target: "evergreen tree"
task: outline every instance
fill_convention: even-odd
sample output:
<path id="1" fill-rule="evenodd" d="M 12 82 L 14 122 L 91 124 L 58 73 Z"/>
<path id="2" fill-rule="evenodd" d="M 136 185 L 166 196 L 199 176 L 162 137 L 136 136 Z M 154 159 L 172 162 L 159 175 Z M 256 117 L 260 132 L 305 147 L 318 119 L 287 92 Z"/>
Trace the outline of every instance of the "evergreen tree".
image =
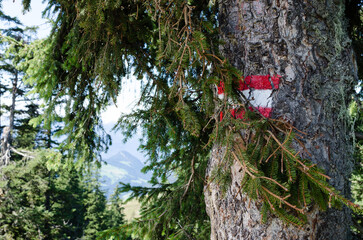
<path id="1" fill-rule="evenodd" d="M 81 236 L 82 232 L 82 193 L 77 174 L 73 169 L 48 170 L 47 165 L 49 158 L 60 158 L 59 154 L 48 150 L 38 151 L 35 158 L 31 159 L 26 159 L 14 162 L 1 169 L 1 174 L 5 178 L 1 182 L 1 188 L 6 193 L 1 196 L 0 219 L 0 233 L 7 239 L 73 239 Z"/>
<path id="2" fill-rule="evenodd" d="M 123 202 L 120 197 L 121 192 L 119 188 L 116 188 L 110 199 L 107 200 L 105 194 L 101 189 L 98 170 L 94 168 L 94 170 L 84 173 L 83 180 L 83 185 L 85 190 L 83 196 L 84 215 L 83 232 L 82 239 L 113 239 L 113 237 L 117 236 L 122 239 L 130 239 L 122 226 L 125 223 L 123 211 Z M 112 229 L 110 235 L 110 231 L 105 231 L 108 229 Z M 117 231 L 113 230 L 117 229 Z"/>
<path id="3" fill-rule="evenodd" d="M 111 195 L 106 207 L 107 219 L 107 228 L 112 228 L 120 226 L 124 224 L 125 223 L 125 219 L 124 211 L 123 202 L 121 198 L 121 192 L 119 187 L 116 187 L 116 189 L 114 189 L 114 193 Z"/>
<path id="4" fill-rule="evenodd" d="M 46 223 L 51 230 L 51 239 L 73 239 L 80 238 L 83 233 L 84 219 L 86 212 L 84 201 L 84 196 L 85 190 L 82 183 L 82 177 L 74 166 L 66 168 L 62 171 L 51 172 L 48 176 L 50 188 L 48 192 L 49 198 L 44 204 L 46 206 L 48 205 L 51 212 L 53 213 L 51 221 L 47 222 Z"/>
<path id="5" fill-rule="evenodd" d="M 17 25 L 21 24 L 17 22 L 16 27 L 8 29 L 1 29 L 1 45 L 2 53 L 0 56 L 0 71 L 3 78 L 1 85 L 1 114 L 7 115 L 9 120 L 7 126 L 0 126 L 0 129 L 4 129 L 2 136 L 2 158 L 5 165 L 10 162 L 10 152 L 11 148 L 19 149 L 24 148 L 31 149 L 35 147 L 34 143 L 35 135 L 39 137 L 41 133 L 40 129 L 29 125 L 29 121 L 33 118 L 39 116 L 39 107 L 32 98 L 25 95 L 30 91 L 29 87 L 22 80 L 24 74 L 21 69 L 20 66 L 24 60 L 22 55 L 24 50 L 27 46 L 30 37 L 28 34 L 29 31 L 33 31 L 33 29 L 22 28 Z M 17 155 L 13 156 L 13 160 L 18 159 Z M 5 104 L 7 99 L 10 104 Z"/>
<path id="6" fill-rule="evenodd" d="M 36 151 L 36 157 L 33 159 L 25 159 L 13 162 L 0 170 L 1 175 L 5 180 L 0 181 L 0 188 L 5 194 L 0 195 L 0 235 L 7 239 L 96 239 L 98 233 L 107 229 L 118 226 L 124 223 L 122 211 L 121 201 L 119 197 L 115 195 L 110 199 L 110 204 L 107 204 L 107 200 L 103 191 L 101 191 L 97 176 L 90 174 L 83 176 L 74 166 L 56 168 L 48 166 L 51 161 L 61 161 L 61 155 L 51 150 Z"/>
<path id="7" fill-rule="evenodd" d="M 13 151 L 12 157 L 8 156 L 5 166 L 0 167 L 0 235 L 6 239 L 95 239 L 97 232 L 107 229 L 123 222 L 123 215 L 116 211 L 121 209 L 120 203 L 115 196 L 114 201 L 110 206 L 110 210 L 106 208 L 106 198 L 100 187 L 97 177 L 93 176 L 93 172 L 85 176 L 80 169 L 75 167 L 73 160 L 64 158 L 57 150 L 50 150 L 58 145 L 54 138 L 55 133 L 59 131 L 61 125 L 57 123 L 60 115 L 53 114 L 52 118 L 45 121 L 39 117 L 41 111 L 36 99 L 32 99 L 26 95 L 32 89 L 22 81 L 23 74 L 22 69 L 28 65 L 30 59 L 34 59 L 33 49 L 38 47 L 44 41 L 36 41 L 31 44 L 25 43 L 23 39 L 23 30 L 21 28 L 14 30 L 2 29 L 1 41 L 4 52 L 1 56 L 1 72 L 5 80 L 10 80 L 9 84 L 1 80 L 1 94 L 2 101 L 6 91 L 10 92 L 11 101 L 10 105 L 2 105 L 1 114 L 9 113 L 10 122 L 8 148 Z M 57 104 L 62 104 L 64 100 L 57 100 Z"/>
<path id="8" fill-rule="evenodd" d="M 107 138 L 103 138 L 99 114 L 105 106 L 115 99 L 121 87 L 121 78 L 132 72 L 141 79 L 145 76 L 140 103 L 142 108 L 120 119 L 118 126 L 129 136 L 141 125 L 145 136 L 142 148 L 149 155 L 149 166 L 145 169 L 154 171 L 153 189 L 133 189 L 137 196 L 145 196 L 145 220 L 156 212 L 157 221 L 137 234 L 142 238 L 193 238 L 193 230 L 186 230 L 189 223 L 197 230 L 198 221 L 207 219 L 205 213 L 180 222 L 184 216 L 182 200 L 190 193 L 191 197 L 185 205 L 189 206 L 194 201 L 203 204 L 203 199 L 194 197 L 205 194 L 212 227 L 212 239 L 241 238 L 246 235 L 257 239 L 265 233 L 270 237 L 280 238 L 329 237 L 346 238 L 350 221 L 349 212 L 329 209 L 323 213 L 329 206 L 338 207 L 342 203 L 354 208 L 353 204 L 339 194 L 338 190 L 347 197 L 349 192 L 347 179 L 352 169 L 349 124 L 346 109 L 357 74 L 349 38 L 344 24 L 345 6 L 352 11 L 350 22 L 361 26 L 360 19 L 353 18 L 362 5 L 356 1 L 231 1 L 113 1 L 80 1 L 50 1 L 49 5 L 57 14 L 52 36 L 44 44 L 28 69 L 29 80 L 49 106 L 45 116 L 51 118 L 57 99 L 66 99 L 66 113 L 63 132 L 69 136 L 65 149 L 81 163 L 97 159 L 94 153 L 107 145 Z M 249 97 L 238 91 L 249 85 L 247 75 L 267 76 L 273 90 L 274 110 L 271 115 L 276 119 L 266 119 L 267 112 L 261 112 Z M 177 181 L 169 184 L 167 180 L 172 173 L 177 173 Z M 215 85 L 219 85 L 218 92 L 224 94 L 223 100 L 218 100 Z M 331 178 L 329 186 L 324 169 Z M 157 212 L 167 204 L 166 212 Z M 285 222 L 298 226 L 286 227 Z M 281 83 L 275 81 L 282 74 Z M 199 185 L 193 193 L 193 184 Z M 174 209 L 182 210 L 176 216 Z"/>
<path id="9" fill-rule="evenodd" d="M 97 239 L 109 239 L 111 240 L 116 239 L 133 240 L 131 236 L 131 232 L 127 230 L 124 212 L 124 208 L 123 206 L 124 202 L 121 198 L 122 190 L 118 185 L 114 190 L 113 194 L 111 195 L 106 207 L 106 225 L 105 223 L 106 228 L 102 231 L 97 233 Z"/>
<path id="10" fill-rule="evenodd" d="M 84 225 L 84 231 L 82 239 L 96 239 L 97 233 L 101 231 L 106 229 L 107 217 L 106 211 L 106 207 L 107 201 L 104 192 L 100 189 L 100 185 L 97 174 L 92 174 L 91 171 L 89 176 L 88 173 L 85 177 L 85 183 L 84 181 L 86 191 L 84 197 L 85 214 L 84 219 L 85 220 Z"/>

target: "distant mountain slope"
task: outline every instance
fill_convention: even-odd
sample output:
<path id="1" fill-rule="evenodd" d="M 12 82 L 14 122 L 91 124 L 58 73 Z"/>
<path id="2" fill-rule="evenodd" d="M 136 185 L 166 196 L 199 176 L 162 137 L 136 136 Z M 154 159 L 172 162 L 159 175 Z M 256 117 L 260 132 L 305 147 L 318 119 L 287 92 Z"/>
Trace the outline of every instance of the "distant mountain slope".
<path id="1" fill-rule="evenodd" d="M 109 158 L 104 161 L 108 163 L 102 166 L 100 171 L 101 179 L 101 184 L 103 188 L 106 192 L 107 196 L 111 195 L 113 191 L 119 182 L 128 183 L 135 186 L 149 186 L 147 182 L 151 177 L 151 173 L 145 174 L 140 171 L 145 166 L 142 162 L 127 151 L 122 151 Z"/>

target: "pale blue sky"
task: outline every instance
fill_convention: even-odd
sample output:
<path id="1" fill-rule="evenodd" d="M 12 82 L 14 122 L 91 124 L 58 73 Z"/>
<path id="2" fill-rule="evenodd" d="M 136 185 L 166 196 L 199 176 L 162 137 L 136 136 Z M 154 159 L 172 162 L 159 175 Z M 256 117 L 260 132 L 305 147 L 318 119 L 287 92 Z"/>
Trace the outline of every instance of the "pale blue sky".
<path id="1" fill-rule="evenodd" d="M 40 38 L 45 38 L 49 33 L 51 29 L 51 25 L 47 19 L 42 19 L 42 12 L 47 5 L 42 3 L 42 0 L 31 0 L 31 11 L 23 13 L 23 8 L 20 0 L 3 0 L 2 3 L 4 13 L 12 17 L 16 17 L 26 26 L 38 26 L 37 37 Z M 0 22 L 0 24 L 6 24 L 1 22 Z"/>

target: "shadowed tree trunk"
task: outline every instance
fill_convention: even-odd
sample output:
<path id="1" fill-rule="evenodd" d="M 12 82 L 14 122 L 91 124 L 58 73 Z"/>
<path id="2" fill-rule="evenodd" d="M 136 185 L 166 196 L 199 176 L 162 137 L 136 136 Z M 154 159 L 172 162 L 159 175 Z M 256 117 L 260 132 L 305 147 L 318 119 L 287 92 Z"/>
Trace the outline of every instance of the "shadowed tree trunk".
<path id="1" fill-rule="evenodd" d="M 246 76 L 257 75 L 282 75 L 279 89 L 272 92 L 272 118 L 281 118 L 291 123 L 298 129 L 306 133 L 303 140 L 305 150 L 296 143 L 296 150 L 300 151 L 300 157 L 308 159 L 322 167 L 331 178 L 330 183 L 345 196 L 349 196 L 349 178 L 353 167 L 352 158 L 351 130 L 347 110 L 349 98 L 357 72 L 353 53 L 346 29 L 344 18 L 345 0 L 257 0 L 253 1 L 237 0 L 219 0 L 221 37 L 225 43 L 221 49 L 227 59 Z M 242 174 L 238 171 L 239 167 L 236 165 L 232 167 L 232 183 L 224 196 L 217 183 L 211 183 L 205 191 L 207 209 L 212 225 L 211 239 L 272 239 L 349 239 L 350 214 L 346 207 L 342 210 L 330 209 L 324 213 L 314 208 L 308 212 L 308 223 L 301 229 L 287 225 L 274 216 L 269 216 L 266 224 L 261 223 L 260 204 L 249 200 L 244 194 L 237 194 L 239 190 Z M 224 148 L 215 145 L 208 167 L 207 176 L 211 176 L 211 171 L 219 164 Z"/>

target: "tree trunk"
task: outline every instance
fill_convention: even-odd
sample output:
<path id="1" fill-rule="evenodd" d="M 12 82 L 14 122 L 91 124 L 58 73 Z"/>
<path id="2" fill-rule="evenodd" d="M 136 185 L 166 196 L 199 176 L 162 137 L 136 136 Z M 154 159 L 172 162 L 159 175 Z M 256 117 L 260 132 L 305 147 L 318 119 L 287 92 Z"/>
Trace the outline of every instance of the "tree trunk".
<path id="1" fill-rule="evenodd" d="M 12 81 L 12 102 L 10 107 L 9 126 L 10 130 L 9 143 L 11 146 L 12 142 L 12 137 L 14 128 L 15 110 L 16 100 L 18 93 L 18 71 L 16 70 L 15 69 L 14 78 Z"/>
<path id="2" fill-rule="evenodd" d="M 305 149 L 296 145 L 297 150 L 301 152 L 301 157 L 309 159 L 324 169 L 331 178 L 330 183 L 345 196 L 349 196 L 349 178 L 353 167 L 352 158 L 351 130 L 347 110 L 349 99 L 357 73 L 354 56 L 344 23 L 344 0 L 257 0 L 253 1 L 239 0 L 219 0 L 221 37 L 225 43 L 221 48 L 222 52 L 234 66 L 241 70 L 245 76 L 260 75 L 282 75 L 278 90 L 272 92 L 272 118 L 281 118 L 291 123 L 298 129 L 308 134 L 303 139 Z M 350 212 L 346 208 L 342 210 L 330 209 L 323 213 L 315 208 L 308 213 L 308 223 L 301 229 L 286 224 L 274 216 L 270 216 L 266 224 L 261 224 L 260 204 L 249 200 L 245 195 L 238 193 L 242 176 L 237 165 L 232 167 L 232 184 L 224 195 L 217 183 L 213 182 L 205 188 L 205 196 L 208 213 L 211 219 L 212 239 L 350 239 Z M 221 160 L 224 148 L 216 145 L 212 152 L 207 173 L 207 178 Z"/>
<path id="3" fill-rule="evenodd" d="M 11 153 L 10 148 L 12 145 L 13 130 L 14 126 L 15 107 L 18 89 L 18 71 L 16 70 L 15 69 L 14 78 L 12 81 L 12 100 L 10 108 L 9 121 L 9 126 L 5 127 L 4 127 L 1 139 L 1 143 L 0 166 L 8 165 L 10 161 Z"/>

